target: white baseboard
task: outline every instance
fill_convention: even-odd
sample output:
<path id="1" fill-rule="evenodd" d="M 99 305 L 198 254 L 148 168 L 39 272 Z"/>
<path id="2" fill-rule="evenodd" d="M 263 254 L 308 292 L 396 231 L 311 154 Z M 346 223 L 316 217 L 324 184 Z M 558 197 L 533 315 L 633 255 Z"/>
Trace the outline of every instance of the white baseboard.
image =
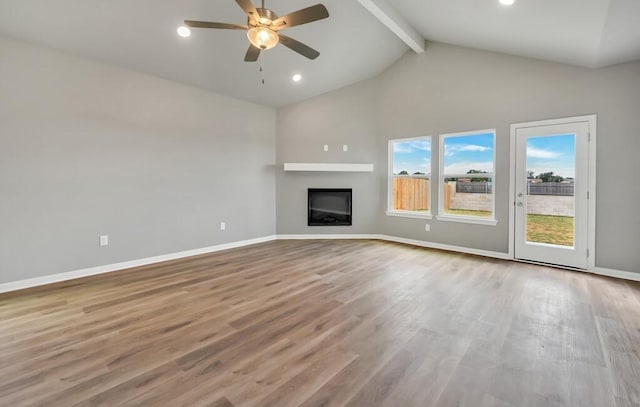
<path id="1" fill-rule="evenodd" d="M 255 244 L 275 240 L 276 235 L 271 235 L 262 237 L 212 246 L 145 258 L 94 267 L 78 270 L 6 283 L 0 284 L 0 293 L 18 290 L 85 277 L 151 264 L 209 253 Z"/>
<path id="2" fill-rule="evenodd" d="M 640 273 L 619 270 L 600 267 L 596 267 L 592 270 L 588 270 L 595 274 L 611 277 L 629 280 L 636 281 L 640 281 Z"/>
<path id="3" fill-rule="evenodd" d="M 375 239 L 407 244 L 423 247 L 463 253 L 507 260 L 513 260 L 508 253 L 504 253 L 449 245 L 380 234 L 306 234 L 292 235 L 273 235 L 185 251 L 94 267 L 35 278 L 0 284 L 0 293 L 2 293 L 54 283 L 116 271 L 146 265 L 225 250 L 260 243 L 276 240 L 348 239 Z M 595 274 L 635 281 L 640 281 L 640 273 L 611 269 L 596 266 L 593 270 L 588 271 Z"/>

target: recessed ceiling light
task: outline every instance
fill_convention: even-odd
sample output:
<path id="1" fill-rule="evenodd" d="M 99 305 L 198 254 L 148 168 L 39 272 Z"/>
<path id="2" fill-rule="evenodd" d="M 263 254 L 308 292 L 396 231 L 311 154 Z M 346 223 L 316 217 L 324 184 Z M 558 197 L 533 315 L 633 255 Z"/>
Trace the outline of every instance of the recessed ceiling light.
<path id="1" fill-rule="evenodd" d="M 509 6 L 509 5 L 513 5 L 515 2 L 515 0 L 499 0 L 499 1 L 501 4 Z"/>
<path id="2" fill-rule="evenodd" d="M 292 79 L 294 82 L 298 82 L 302 79 L 302 75 L 300 74 L 294 74 L 292 77 Z"/>
<path id="3" fill-rule="evenodd" d="M 178 35 L 184 38 L 186 38 L 190 36 L 191 35 L 191 31 L 188 27 L 184 26 L 181 26 L 177 28 L 177 31 Z"/>

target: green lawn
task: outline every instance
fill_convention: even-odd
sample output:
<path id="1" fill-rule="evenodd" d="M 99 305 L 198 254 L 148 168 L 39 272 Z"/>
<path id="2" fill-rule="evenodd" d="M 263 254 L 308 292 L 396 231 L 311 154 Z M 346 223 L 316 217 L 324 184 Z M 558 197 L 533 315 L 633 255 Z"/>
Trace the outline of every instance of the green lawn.
<path id="1" fill-rule="evenodd" d="M 531 242 L 551 244 L 566 246 L 573 246 L 574 242 L 574 218 L 565 216 L 539 215 L 528 214 L 527 217 L 527 241 Z M 483 217 L 491 217 L 491 212 L 487 211 L 449 209 L 446 213 L 453 215 Z"/>
<path id="2" fill-rule="evenodd" d="M 531 242 L 553 244 L 567 246 L 573 246 L 574 242 L 574 218 L 565 216 L 537 215 L 527 214 L 527 241 Z"/>

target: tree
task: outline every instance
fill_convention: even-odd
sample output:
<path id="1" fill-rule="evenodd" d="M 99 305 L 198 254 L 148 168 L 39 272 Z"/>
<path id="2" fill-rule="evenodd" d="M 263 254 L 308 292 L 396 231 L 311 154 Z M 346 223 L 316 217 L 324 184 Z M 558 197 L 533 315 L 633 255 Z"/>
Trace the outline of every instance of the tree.
<path id="1" fill-rule="evenodd" d="M 422 172 L 416 171 L 418 172 L 414 172 L 413 175 L 424 175 L 424 173 Z"/>
<path id="2" fill-rule="evenodd" d="M 402 171 L 397 175 L 409 175 L 407 171 L 406 170 L 404 170 Z"/>
<path id="3" fill-rule="evenodd" d="M 564 179 L 564 177 L 558 175 L 554 175 L 554 172 L 550 171 L 552 172 L 547 172 L 539 174 L 539 175 L 535 177 L 542 180 L 542 182 L 562 182 Z"/>
<path id="4" fill-rule="evenodd" d="M 534 171 L 528 170 L 527 171 L 527 179 L 531 179 L 535 178 L 535 174 Z"/>
<path id="5" fill-rule="evenodd" d="M 465 174 L 485 174 L 488 172 L 487 171 L 472 169 L 466 172 L 468 173 Z M 474 177 L 475 178 L 471 178 L 471 182 L 488 182 L 490 178 L 486 178 Z"/>

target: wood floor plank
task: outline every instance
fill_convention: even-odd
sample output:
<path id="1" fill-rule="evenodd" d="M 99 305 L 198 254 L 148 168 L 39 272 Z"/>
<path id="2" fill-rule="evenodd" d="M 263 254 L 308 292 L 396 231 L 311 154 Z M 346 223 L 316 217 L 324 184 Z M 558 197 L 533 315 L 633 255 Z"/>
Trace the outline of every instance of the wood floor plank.
<path id="1" fill-rule="evenodd" d="M 424 330 L 420 330 L 415 334 L 413 338 L 382 367 L 347 403 L 346 406 L 352 407 L 355 406 L 374 405 L 378 406 L 386 402 L 393 392 L 397 388 L 408 378 L 414 375 L 421 363 L 427 356 L 427 352 L 424 352 L 424 345 L 432 334 Z"/>
<path id="2" fill-rule="evenodd" d="M 640 406 L 640 284 L 581 273 L 380 241 L 360 240 L 295 240 L 270 242 L 151 265 L 0 295 L 0 405 L 160 406 L 177 405 L 229 407 L 248 406 L 483 406 L 507 407 L 538 406 Z"/>
<path id="3" fill-rule="evenodd" d="M 421 361 L 412 372 L 403 379 L 381 405 L 392 407 L 396 406 L 413 405 L 429 406 L 434 401 L 438 399 L 467 350 L 469 343 L 468 338 L 446 335 L 428 330 L 423 330 L 423 335 L 420 336 L 420 345 L 413 350 Z"/>
<path id="4" fill-rule="evenodd" d="M 316 361 L 298 374 L 277 388 L 264 399 L 258 402 L 256 405 L 266 407 L 295 406 L 299 405 L 338 372 L 358 357 L 354 352 L 340 350 L 338 347 L 335 351 L 329 353 L 324 357 Z"/>

